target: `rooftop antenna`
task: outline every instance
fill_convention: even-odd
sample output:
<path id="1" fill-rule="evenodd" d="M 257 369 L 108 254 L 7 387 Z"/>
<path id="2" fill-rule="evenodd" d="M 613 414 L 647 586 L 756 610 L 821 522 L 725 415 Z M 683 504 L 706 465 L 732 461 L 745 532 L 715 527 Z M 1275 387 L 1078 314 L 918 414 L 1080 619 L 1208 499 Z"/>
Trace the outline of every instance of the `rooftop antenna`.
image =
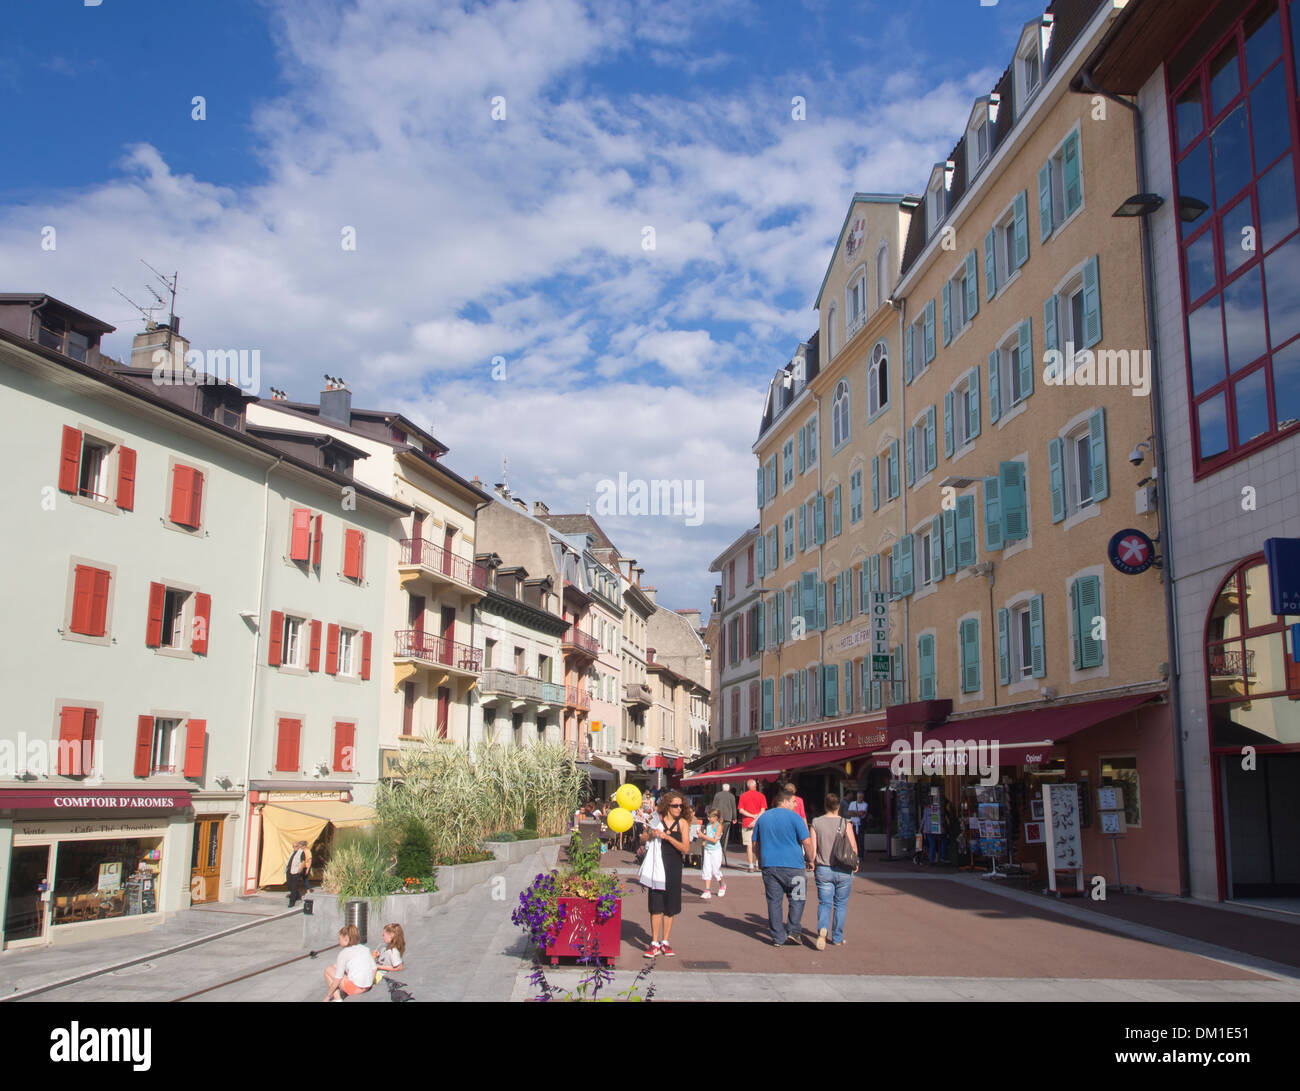
<path id="1" fill-rule="evenodd" d="M 169 317 L 167 328 L 167 350 L 169 359 L 172 353 L 174 331 L 176 326 L 175 303 L 179 273 L 175 271 L 170 279 L 162 274 L 142 258 L 140 260 L 157 278 L 170 295 L 170 301 L 164 299 L 151 284 L 145 284 L 155 302 L 147 307 L 142 307 L 115 287 L 114 291 L 140 313 L 151 326 L 154 322 L 153 312 L 164 307 L 168 309 Z"/>
<path id="2" fill-rule="evenodd" d="M 508 493 L 509 490 L 508 483 L 508 456 L 502 456 L 502 477 L 503 485 Z"/>

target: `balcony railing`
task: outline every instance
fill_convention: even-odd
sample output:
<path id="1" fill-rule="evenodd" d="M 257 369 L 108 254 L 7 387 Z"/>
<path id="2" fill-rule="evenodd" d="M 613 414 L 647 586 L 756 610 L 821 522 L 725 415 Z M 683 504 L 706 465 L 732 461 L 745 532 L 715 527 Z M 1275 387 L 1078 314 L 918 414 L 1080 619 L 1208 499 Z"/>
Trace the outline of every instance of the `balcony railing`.
<path id="1" fill-rule="evenodd" d="M 542 694 L 541 699 L 544 703 L 558 705 L 564 703 L 565 699 L 565 688 L 562 684 L 551 682 L 541 682 Z"/>
<path id="2" fill-rule="evenodd" d="M 418 660 L 423 662 L 447 665 L 463 671 L 480 672 L 482 663 L 482 651 L 466 645 L 416 630 L 396 631 L 396 658 Z"/>
<path id="3" fill-rule="evenodd" d="M 484 694 L 499 694 L 539 703 L 559 705 L 564 702 L 564 689 L 562 685 L 497 669 L 489 669 L 483 673 L 481 688 Z"/>
<path id="4" fill-rule="evenodd" d="M 594 637 L 581 631 L 575 626 L 571 626 L 565 633 L 561 640 L 562 645 L 568 645 L 576 647 L 593 656 L 598 655 L 598 645 Z"/>
<path id="5" fill-rule="evenodd" d="M 1221 677 L 1233 677 L 1254 676 L 1253 666 L 1254 650 L 1248 650 L 1244 652 L 1244 664 L 1245 668 L 1243 672 L 1243 652 L 1239 650 L 1226 650 L 1210 655 L 1210 672 L 1212 676 Z"/>
<path id="6" fill-rule="evenodd" d="M 401 539 L 401 565 L 419 565 L 463 584 L 467 584 L 479 590 L 487 590 L 488 569 L 479 563 L 455 555 L 436 545 L 431 540 L 420 538 Z"/>
<path id="7" fill-rule="evenodd" d="M 570 707 L 582 710 L 589 709 L 591 702 L 589 693 L 583 687 L 566 687 L 564 694 L 564 703 Z"/>
<path id="8" fill-rule="evenodd" d="M 865 321 L 866 314 L 865 308 L 855 316 L 846 316 L 846 333 L 845 340 L 846 342 L 861 328 Z"/>
<path id="9" fill-rule="evenodd" d="M 653 702 L 653 695 L 648 687 L 634 682 L 627 682 L 625 686 L 625 702 L 650 706 Z"/>

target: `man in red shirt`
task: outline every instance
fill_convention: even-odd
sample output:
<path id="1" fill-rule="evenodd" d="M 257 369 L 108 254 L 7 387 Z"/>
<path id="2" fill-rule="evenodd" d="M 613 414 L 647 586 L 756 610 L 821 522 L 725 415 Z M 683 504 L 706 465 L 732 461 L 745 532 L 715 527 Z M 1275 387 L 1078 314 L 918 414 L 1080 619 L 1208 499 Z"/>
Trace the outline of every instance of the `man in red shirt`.
<path id="1" fill-rule="evenodd" d="M 807 824 L 808 820 L 803 800 L 797 794 L 797 790 L 796 785 L 792 782 L 784 784 L 784 790 L 794 796 L 794 809 L 805 822 Z"/>
<path id="2" fill-rule="evenodd" d="M 750 779 L 746 785 L 747 790 L 741 796 L 738 802 L 738 808 L 742 824 L 742 841 L 746 851 L 748 871 L 753 872 L 757 870 L 753 847 L 753 828 L 758 816 L 768 809 L 766 797 L 758 791 L 756 780 Z"/>

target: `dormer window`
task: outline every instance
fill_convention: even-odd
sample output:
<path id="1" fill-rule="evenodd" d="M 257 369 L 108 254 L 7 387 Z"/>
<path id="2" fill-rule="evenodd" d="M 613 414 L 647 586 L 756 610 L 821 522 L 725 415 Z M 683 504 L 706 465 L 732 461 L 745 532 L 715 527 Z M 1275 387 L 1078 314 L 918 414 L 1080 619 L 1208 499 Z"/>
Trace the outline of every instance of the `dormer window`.
<path id="1" fill-rule="evenodd" d="M 64 319 L 56 315 L 41 313 L 38 317 L 36 340 L 42 346 L 56 350 L 79 362 L 85 362 L 90 342 L 88 337 L 71 329 Z"/>
<path id="2" fill-rule="evenodd" d="M 926 235 L 927 239 L 931 238 L 946 215 L 947 210 L 946 203 L 948 177 L 947 164 L 936 164 L 932 171 L 926 198 L 927 231 Z"/>
<path id="3" fill-rule="evenodd" d="M 1041 85 L 1044 56 L 1052 34 L 1053 18 L 1049 13 L 1025 25 L 1017 48 L 1015 65 L 1017 117 L 1023 114 L 1027 104 L 1035 96 Z"/>
<path id="4" fill-rule="evenodd" d="M 982 98 L 977 103 L 971 116 L 967 131 L 967 139 L 968 177 L 973 178 L 989 157 L 990 143 L 990 131 L 987 100 Z"/>

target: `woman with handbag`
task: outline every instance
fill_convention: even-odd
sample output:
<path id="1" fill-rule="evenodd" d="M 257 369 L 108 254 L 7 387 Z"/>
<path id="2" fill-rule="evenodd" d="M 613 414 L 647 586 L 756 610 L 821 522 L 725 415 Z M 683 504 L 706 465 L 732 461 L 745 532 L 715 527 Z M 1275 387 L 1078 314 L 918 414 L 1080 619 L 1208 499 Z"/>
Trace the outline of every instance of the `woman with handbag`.
<path id="1" fill-rule="evenodd" d="M 669 942 L 674 917 L 680 914 L 683 858 L 690 853 L 689 821 L 682 818 L 686 806 L 683 794 L 672 789 L 662 795 L 657 806 L 657 815 L 642 835 L 647 841 L 648 851 L 638 879 L 648 889 L 652 941 L 642 957 L 653 959 L 658 955 L 675 956 Z"/>
<path id="2" fill-rule="evenodd" d="M 853 875 L 859 868 L 858 843 L 851 823 L 840 815 L 840 797 L 830 792 L 825 798 L 825 813 L 812 822 L 815 851 L 815 879 L 818 897 L 818 935 L 816 946 L 819 951 L 825 948 L 829 931 L 831 945 L 844 945 L 843 932 Z"/>

